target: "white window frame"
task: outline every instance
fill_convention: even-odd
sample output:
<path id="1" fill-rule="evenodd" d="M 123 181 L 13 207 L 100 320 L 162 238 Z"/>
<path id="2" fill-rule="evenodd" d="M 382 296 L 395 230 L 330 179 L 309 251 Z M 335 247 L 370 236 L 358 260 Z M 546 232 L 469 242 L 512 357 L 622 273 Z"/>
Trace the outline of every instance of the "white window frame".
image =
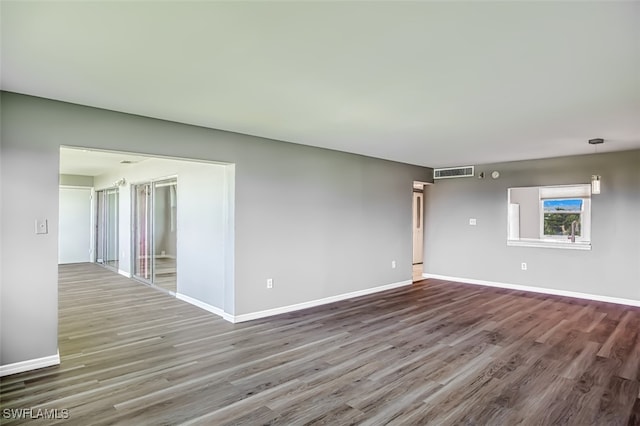
<path id="1" fill-rule="evenodd" d="M 545 219 L 544 202 L 550 200 L 577 199 L 583 200 L 580 213 L 581 235 L 575 235 L 575 242 L 590 242 L 591 240 L 590 234 L 591 228 L 591 198 L 589 197 L 574 196 L 556 197 L 543 197 L 543 194 L 541 193 L 539 204 L 540 214 L 540 239 L 550 241 L 563 241 L 568 240 L 567 236 L 546 235 L 544 232 L 544 223 Z M 569 212 L 565 214 L 572 214 L 577 212 Z"/>
<path id="2" fill-rule="evenodd" d="M 539 187 L 540 223 L 540 239 L 545 241 L 560 242 L 564 242 L 567 237 L 561 236 L 544 236 L 544 208 L 543 204 L 544 200 L 555 199 L 583 199 L 581 218 L 581 236 L 577 237 L 575 242 L 590 243 L 591 239 L 591 186 L 588 184 L 577 184 L 575 185 L 566 185 L 543 187 Z"/>

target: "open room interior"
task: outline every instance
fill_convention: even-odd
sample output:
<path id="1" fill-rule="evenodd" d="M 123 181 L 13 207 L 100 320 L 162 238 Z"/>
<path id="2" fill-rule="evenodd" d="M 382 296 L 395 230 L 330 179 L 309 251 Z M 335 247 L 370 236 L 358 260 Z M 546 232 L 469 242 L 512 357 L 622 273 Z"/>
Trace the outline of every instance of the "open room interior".
<path id="1" fill-rule="evenodd" d="M 69 147 L 61 147 L 60 152 L 60 222 L 71 222 L 65 226 L 65 235 L 60 229 L 60 239 L 69 239 L 68 235 L 79 236 L 76 240 L 59 244 L 59 258 L 70 259 L 59 263 L 95 262 L 111 269 L 118 273 L 167 292 L 173 296 L 192 298 L 221 312 L 225 311 L 225 291 L 231 291 L 232 284 L 225 282 L 226 270 L 233 268 L 231 246 L 232 228 L 233 205 L 228 201 L 233 198 L 229 193 L 233 187 L 233 165 L 173 158 L 163 158 L 128 152 L 121 152 Z M 95 202 L 87 199 L 82 207 L 66 203 L 61 194 L 73 191 L 84 193 L 88 189 L 94 193 Z M 83 235 L 86 224 L 77 217 L 83 215 L 91 218 L 93 228 Z M 87 249 L 83 258 L 66 255 L 66 252 L 78 253 L 84 245 Z"/>
<path id="2" fill-rule="evenodd" d="M 0 394 L 3 419 L 19 424 L 41 408 L 61 423 L 122 424 L 633 424 L 640 419 L 640 93 L 640 2 L 275 2 L 24 2 L 7 0 L 1 3 L 0 182 Z"/>

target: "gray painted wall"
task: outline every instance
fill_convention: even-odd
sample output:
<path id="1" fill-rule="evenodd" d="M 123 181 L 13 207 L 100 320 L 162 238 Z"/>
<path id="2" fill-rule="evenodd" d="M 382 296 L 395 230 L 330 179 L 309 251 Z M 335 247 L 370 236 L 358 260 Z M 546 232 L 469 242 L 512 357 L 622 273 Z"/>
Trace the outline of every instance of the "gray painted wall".
<path id="1" fill-rule="evenodd" d="M 234 231 L 235 269 L 224 273 L 234 278 L 235 289 L 225 289 L 225 299 L 233 303 L 233 314 L 237 315 L 294 304 L 412 279 L 412 232 L 411 225 L 412 181 L 431 181 L 430 169 L 326 150 L 85 107 L 3 92 L 1 161 L 2 185 L 2 312 L 0 364 L 4 365 L 55 354 L 57 347 L 57 246 L 59 145 L 90 147 L 234 163 L 236 181 L 226 182 L 236 190 L 229 195 L 235 206 L 235 215 L 226 219 Z M 49 235 L 35 236 L 33 222 L 38 216 L 49 219 Z M 266 289 L 266 278 L 274 278 L 274 289 Z M 391 269 L 391 260 L 397 260 L 398 268 Z"/>
<path id="2" fill-rule="evenodd" d="M 563 290 L 598 295 L 640 300 L 640 150 L 633 151 L 485 165 L 476 168 L 476 172 L 498 170 L 502 174 L 498 180 L 469 178 L 442 180 L 426 187 L 425 250 L 424 272 L 431 274 Z M 507 188 L 512 187 L 589 183 L 592 174 L 600 174 L 602 178 L 602 194 L 592 196 L 592 251 L 584 251 L 526 247 L 507 247 Z M 477 226 L 468 226 L 471 217 L 477 218 Z M 523 272 L 520 268 L 521 262 L 527 262 L 528 270 Z"/>
<path id="3" fill-rule="evenodd" d="M 24 132 L 21 127 L 29 128 L 28 121 L 19 126 L 10 125 L 15 120 L 19 120 L 5 102 L 5 97 L 2 93 L 0 152 L 1 223 L 0 240 L 1 249 L 0 276 L 0 365 L 55 355 L 57 350 L 58 296 L 57 289 L 58 237 L 58 147 L 43 137 L 30 138 L 31 131 Z M 36 218 L 48 219 L 48 234 L 35 235 L 34 222 Z M 53 117 L 43 117 L 43 126 L 52 125 Z"/>

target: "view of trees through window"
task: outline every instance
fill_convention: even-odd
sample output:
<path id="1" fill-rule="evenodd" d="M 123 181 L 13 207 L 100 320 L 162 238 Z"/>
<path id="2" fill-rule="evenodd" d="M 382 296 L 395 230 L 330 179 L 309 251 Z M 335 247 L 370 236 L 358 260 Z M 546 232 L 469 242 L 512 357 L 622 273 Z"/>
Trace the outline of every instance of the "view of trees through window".
<path id="1" fill-rule="evenodd" d="M 543 204 L 544 216 L 544 235 L 549 236 L 567 236 L 571 235 L 571 229 L 574 222 L 574 236 L 581 236 L 581 229 L 582 209 L 583 199 L 552 199 L 550 200 L 544 200 Z"/>
<path id="2" fill-rule="evenodd" d="M 581 222 L 580 214 L 573 213 L 569 214 L 563 213 L 545 213 L 544 218 L 544 234 L 547 235 L 558 236 L 567 235 L 567 236 L 571 234 L 571 226 L 574 221 L 576 221 L 575 232 L 575 236 L 580 236 Z"/>

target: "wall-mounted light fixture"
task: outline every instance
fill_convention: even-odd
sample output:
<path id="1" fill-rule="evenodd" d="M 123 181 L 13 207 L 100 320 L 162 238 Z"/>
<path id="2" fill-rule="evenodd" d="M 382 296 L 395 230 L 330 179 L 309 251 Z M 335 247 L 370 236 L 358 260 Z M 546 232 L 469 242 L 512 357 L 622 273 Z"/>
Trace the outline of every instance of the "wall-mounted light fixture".
<path id="1" fill-rule="evenodd" d="M 601 184 L 600 186 L 601 180 L 601 176 L 599 175 L 592 175 L 591 180 L 591 193 L 594 194 L 600 194 L 601 188 Z"/>
<path id="2" fill-rule="evenodd" d="M 591 194 L 600 194 L 601 190 L 601 175 L 592 175 L 591 180 Z M 588 141 L 589 144 L 594 146 L 595 153 L 597 153 L 597 146 L 604 143 L 604 139 L 600 138 L 595 138 Z"/>

